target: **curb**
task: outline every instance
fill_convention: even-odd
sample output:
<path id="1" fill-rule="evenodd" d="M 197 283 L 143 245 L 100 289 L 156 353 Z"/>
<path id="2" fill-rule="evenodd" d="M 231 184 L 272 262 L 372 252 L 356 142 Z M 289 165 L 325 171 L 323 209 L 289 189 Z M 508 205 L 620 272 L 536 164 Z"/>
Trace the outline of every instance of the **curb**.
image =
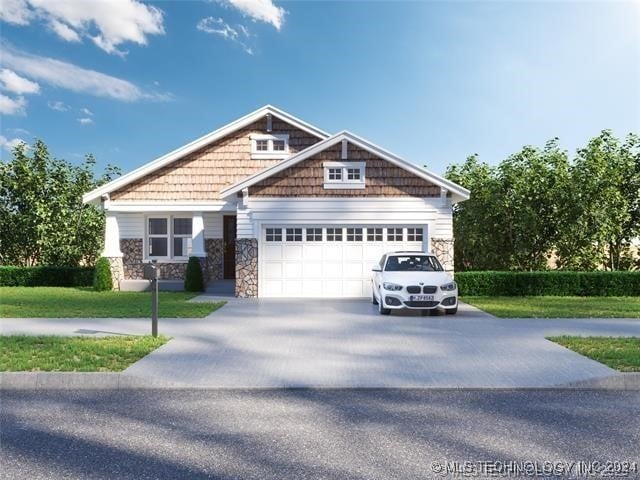
<path id="1" fill-rule="evenodd" d="M 263 386 L 226 386 L 192 385 L 136 377 L 119 372 L 0 372 L 0 391 L 27 390 L 65 390 L 69 391 L 86 390 L 211 390 L 277 390 L 281 389 L 304 390 L 387 390 L 395 389 L 406 390 L 413 389 L 418 390 L 467 391 L 485 391 L 580 390 L 617 390 L 640 391 L 640 373 L 618 373 L 614 375 L 565 384 L 550 386 L 459 387 L 445 386 L 413 386 L 399 387 L 377 386 L 317 386 L 295 385 Z"/>

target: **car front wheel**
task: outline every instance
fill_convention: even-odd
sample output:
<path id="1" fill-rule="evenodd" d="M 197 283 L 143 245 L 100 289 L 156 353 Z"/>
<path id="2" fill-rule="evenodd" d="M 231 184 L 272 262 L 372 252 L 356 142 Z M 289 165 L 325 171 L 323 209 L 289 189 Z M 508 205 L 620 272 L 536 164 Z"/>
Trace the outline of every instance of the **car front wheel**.
<path id="1" fill-rule="evenodd" d="M 381 299 L 378 303 L 378 310 L 381 315 L 389 315 L 390 313 L 390 309 L 386 308 L 383 307 L 383 303 Z"/>

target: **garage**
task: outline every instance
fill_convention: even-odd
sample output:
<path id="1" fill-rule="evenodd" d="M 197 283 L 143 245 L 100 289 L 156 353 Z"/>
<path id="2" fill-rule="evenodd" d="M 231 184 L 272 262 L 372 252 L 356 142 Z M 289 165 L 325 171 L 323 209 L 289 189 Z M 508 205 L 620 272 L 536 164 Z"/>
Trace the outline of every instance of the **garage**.
<path id="1" fill-rule="evenodd" d="M 259 291 L 261 297 L 319 297 L 334 298 L 367 297 L 371 295 L 370 277 L 372 265 L 377 263 L 385 252 L 401 250 L 420 251 L 425 249 L 428 229 L 423 225 L 388 225 L 346 226 L 334 225 L 266 225 L 262 227 L 260 242 Z"/>

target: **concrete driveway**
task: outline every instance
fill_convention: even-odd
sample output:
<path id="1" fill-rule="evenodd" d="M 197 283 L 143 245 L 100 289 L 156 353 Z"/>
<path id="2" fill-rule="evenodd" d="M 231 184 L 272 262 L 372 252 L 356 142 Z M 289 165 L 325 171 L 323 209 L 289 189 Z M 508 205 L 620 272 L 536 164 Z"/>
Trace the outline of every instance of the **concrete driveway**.
<path id="1" fill-rule="evenodd" d="M 458 315 L 420 316 L 413 312 L 400 315 L 380 316 L 368 300 L 241 300 L 232 298 L 226 306 L 204 319 L 160 319 L 160 332 L 175 338 L 167 344 L 127 369 L 126 375 L 147 385 L 205 387 L 494 387 L 500 388 L 553 386 L 612 375 L 615 371 L 546 340 L 544 336 L 559 334 L 640 336 L 640 319 L 499 319 L 467 305 L 461 305 Z M 59 334 L 140 334 L 149 332 L 151 321 L 142 319 L 2 319 L 2 333 Z"/>

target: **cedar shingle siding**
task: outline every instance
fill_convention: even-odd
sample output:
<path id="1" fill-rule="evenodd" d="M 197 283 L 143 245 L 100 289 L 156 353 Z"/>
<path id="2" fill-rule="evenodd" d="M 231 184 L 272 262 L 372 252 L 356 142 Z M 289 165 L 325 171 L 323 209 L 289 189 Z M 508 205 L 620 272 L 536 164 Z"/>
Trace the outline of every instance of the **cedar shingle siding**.
<path id="1" fill-rule="evenodd" d="M 237 182 L 256 172 L 276 163 L 281 160 L 251 159 L 251 148 L 250 135 L 254 133 L 266 133 L 266 118 L 265 118 L 179 160 L 111 193 L 111 200 L 148 200 L 152 201 L 181 200 L 193 200 L 204 201 L 219 200 L 218 192 L 224 188 Z M 317 137 L 274 118 L 271 133 L 278 134 L 288 133 L 290 153 L 294 154 L 319 141 Z"/>
<path id="2" fill-rule="evenodd" d="M 339 144 L 321 152 L 250 187 L 249 196 L 284 197 L 304 196 L 309 197 L 352 197 L 375 196 L 404 197 L 408 196 L 417 197 L 434 197 L 440 195 L 440 188 L 433 184 L 364 150 L 350 144 L 348 151 L 348 160 L 341 160 L 341 147 Z M 365 161 L 365 189 L 324 189 L 324 161 Z"/>

